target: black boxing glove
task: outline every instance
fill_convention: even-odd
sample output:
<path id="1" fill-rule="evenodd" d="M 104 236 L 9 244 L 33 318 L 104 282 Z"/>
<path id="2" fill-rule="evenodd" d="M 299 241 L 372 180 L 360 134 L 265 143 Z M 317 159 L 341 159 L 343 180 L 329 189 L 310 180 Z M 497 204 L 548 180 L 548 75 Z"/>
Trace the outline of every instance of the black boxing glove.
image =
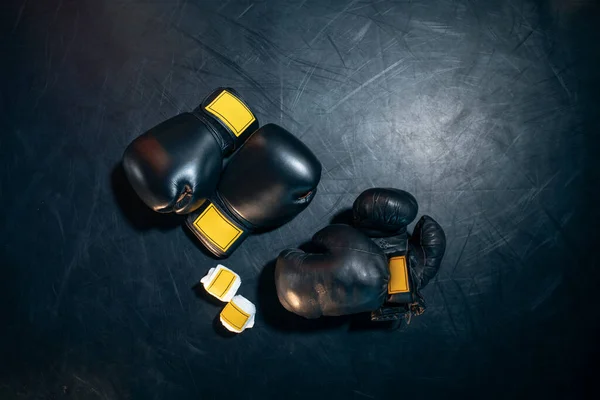
<path id="1" fill-rule="evenodd" d="M 325 316 L 338 316 L 376 310 L 386 301 L 388 292 L 387 287 L 390 279 L 387 258 L 381 249 L 367 236 L 351 226 L 340 224 L 332 224 L 317 232 L 312 239 L 312 244 L 322 251 L 309 254 L 299 249 L 288 249 L 281 252 L 276 260 L 275 271 L 275 286 L 280 303 L 289 311 L 309 319 Z"/>
<path id="2" fill-rule="evenodd" d="M 402 190 L 390 188 L 373 188 L 365 191 L 358 196 L 353 205 L 353 218 L 352 225 L 366 234 L 379 246 L 386 255 L 390 272 L 390 280 L 388 284 L 388 296 L 380 308 L 372 311 L 371 318 L 376 321 L 395 320 L 403 316 L 409 318 L 413 315 L 420 315 L 425 311 L 426 305 L 421 291 L 438 272 L 445 251 L 446 241 L 444 231 L 434 219 L 423 215 L 416 225 L 412 235 L 407 234 L 406 228 L 416 217 L 418 210 L 417 200 L 409 193 Z"/>
<path id="3" fill-rule="evenodd" d="M 281 127 L 274 124 L 268 124 L 255 131 L 246 142 L 230 159 L 222 174 L 215 194 L 197 210 L 186 217 L 186 225 L 210 252 L 220 258 L 228 256 L 253 232 L 276 228 L 288 222 L 307 207 L 314 197 L 321 177 L 321 164 L 308 147 L 293 135 Z"/>
<path id="4" fill-rule="evenodd" d="M 230 88 L 219 88 L 206 97 L 194 112 L 186 112 L 173 117 L 150 129 L 135 139 L 125 150 L 122 161 L 126 176 L 137 194 L 154 212 L 186 214 L 198 208 L 205 198 L 214 193 L 222 168 L 223 159 L 239 148 L 258 127 L 258 120 L 236 91 Z"/>
<path id="5" fill-rule="evenodd" d="M 445 237 L 442 228 L 430 217 L 424 216 L 416 226 L 412 238 L 407 235 L 406 226 L 415 219 L 418 209 L 416 201 L 409 193 L 394 189 L 371 189 L 362 193 L 353 204 L 353 224 L 356 228 L 345 225 L 330 225 L 313 236 L 313 243 L 323 250 L 318 253 L 308 253 L 295 249 L 284 250 L 277 258 L 275 270 L 275 285 L 280 302 L 287 310 L 308 318 L 353 314 L 363 312 L 371 312 L 371 319 L 378 321 L 391 320 L 422 313 L 424 306 L 420 291 L 438 270 L 445 248 Z"/>

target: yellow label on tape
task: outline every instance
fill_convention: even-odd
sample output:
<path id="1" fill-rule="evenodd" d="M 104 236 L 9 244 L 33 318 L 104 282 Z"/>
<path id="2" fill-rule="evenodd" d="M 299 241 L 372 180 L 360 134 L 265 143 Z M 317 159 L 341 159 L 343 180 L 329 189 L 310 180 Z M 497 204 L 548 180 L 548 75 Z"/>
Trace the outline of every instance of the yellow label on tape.
<path id="1" fill-rule="evenodd" d="M 231 300 L 224 308 L 221 313 L 221 317 L 230 325 L 236 329 L 241 330 L 244 326 L 250 317 L 250 314 L 246 313 L 241 309 Z"/>
<path id="2" fill-rule="evenodd" d="M 195 219 L 194 225 L 206 238 L 206 239 L 223 251 L 227 251 L 229 248 L 243 232 L 243 231 L 230 222 L 212 203 Z"/>
<path id="3" fill-rule="evenodd" d="M 206 106 L 206 110 L 215 116 L 220 120 L 234 133 L 236 137 L 240 136 L 255 120 L 254 116 L 244 103 L 228 91 L 223 91 L 209 104 Z"/>
<path id="4" fill-rule="evenodd" d="M 206 290 L 220 299 L 226 294 L 234 283 L 236 279 L 236 275 L 232 271 L 221 269 L 206 289 Z"/>
<path id="5" fill-rule="evenodd" d="M 388 293 L 390 294 L 405 293 L 410 291 L 408 277 L 408 272 L 406 260 L 405 256 L 399 256 L 395 257 L 392 257 L 389 262 L 390 275 L 390 279 L 388 283 Z"/>

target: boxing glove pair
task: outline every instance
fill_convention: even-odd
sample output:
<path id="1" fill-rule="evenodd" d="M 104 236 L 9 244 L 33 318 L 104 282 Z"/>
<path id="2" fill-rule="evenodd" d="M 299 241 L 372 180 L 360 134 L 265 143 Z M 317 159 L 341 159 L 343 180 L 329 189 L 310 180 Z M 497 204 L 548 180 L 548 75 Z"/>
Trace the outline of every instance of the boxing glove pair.
<path id="1" fill-rule="evenodd" d="M 279 302 L 289 311 L 309 319 L 325 316 L 338 316 L 369 312 L 373 321 L 396 320 L 422 314 L 426 307 L 421 291 L 438 271 L 445 251 L 446 241 L 444 231 L 434 219 L 425 215 L 417 223 L 411 236 L 407 232 L 407 227 L 416 217 L 418 210 L 417 200 L 409 193 L 398 189 L 374 188 L 362 192 L 353 204 L 351 224 L 332 224 L 317 232 L 312 239 L 312 245 L 318 249 L 308 253 L 298 249 L 288 249 L 281 252 L 276 260 L 275 273 L 275 283 Z"/>
<path id="2" fill-rule="evenodd" d="M 208 96 L 194 112 L 180 114 L 160 124 L 139 136 L 126 149 L 123 158 L 123 165 L 127 178 L 140 198 L 153 210 L 164 213 L 186 214 L 186 226 L 212 254 L 220 258 L 229 256 L 249 234 L 278 227 L 288 222 L 308 206 L 314 197 L 321 174 L 321 164 L 307 146 L 283 128 L 272 123 L 259 128 L 258 120 L 236 91 L 230 88 L 219 88 Z M 223 170 L 223 163 L 227 157 L 229 161 Z"/>

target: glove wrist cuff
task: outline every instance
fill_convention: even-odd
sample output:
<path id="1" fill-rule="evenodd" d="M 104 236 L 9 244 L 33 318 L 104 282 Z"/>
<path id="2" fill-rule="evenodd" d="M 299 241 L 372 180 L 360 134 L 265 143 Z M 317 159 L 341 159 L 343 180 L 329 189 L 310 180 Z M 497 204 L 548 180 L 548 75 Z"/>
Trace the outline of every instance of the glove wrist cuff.
<path id="1" fill-rule="evenodd" d="M 203 124 L 204 124 L 209 133 L 210 133 L 218 144 L 221 150 L 223 156 L 227 156 L 233 152 L 234 144 L 233 138 L 226 129 L 219 127 L 217 123 L 211 121 L 201 108 L 197 108 L 191 113 Z"/>
<path id="2" fill-rule="evenodd" d="M 186 219 L 186 225 L 203 245 L 208 250 L 214 255 L 220 258 L 228 257 L 253 231 L 253 227 L 236 217 L 224 204 L 217 195 L 211 201 L 207 201 L 193 213 L 189 214 Z"/>
<path id="3" fill-rule="evenodd" d="M 228 156 L 245 142 L 254 131 L 258 129 L 259 124 L 257 119 L 248 106 L 241 98 L 237 92 L 230 88 L 219 88 L 208 95 L 204 100 L 192 113 L 207 126 L 221 147 L 224 156 Z"/>

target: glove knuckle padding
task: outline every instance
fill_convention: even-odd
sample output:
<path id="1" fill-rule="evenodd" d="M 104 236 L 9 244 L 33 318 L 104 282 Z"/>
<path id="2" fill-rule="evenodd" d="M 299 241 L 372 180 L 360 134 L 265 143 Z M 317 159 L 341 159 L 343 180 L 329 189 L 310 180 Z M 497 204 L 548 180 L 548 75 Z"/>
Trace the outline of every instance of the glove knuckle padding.
<path id="1" fill-rule="evenodd" d="M 323 315 L 330 316 L 342 315 L 373 310 L 378 307 L 386 300 L 389 275 L 386 257 L 376 244 L 362 233 L 347 225 L 330 225 L 315 234 L 312 240 L 323 249 L 323 253 L 306 253 L 296 250 L 287 250 L 281 253 L 277 259 L 275 271 L 275 284 L 281 304 L 290 311 L 308 318 L 316 318 Z"/>
<path id="2" fill-rule="evenodd" d="M 321 164 L 307 146 L 286 130 L 273 124 L 268 124 L 256 131 L 232 158 L 222 174 L 218 189 L 221 197 L 226 200 L 228 206 L 251 225 L 266 228 L 278 226 L 288 222 L 305 208 L 306 208 L 314 196 L 321 174 Z"/>
<path id="3" fill-rule="evenodd" d="M 419 281 L 419 288 L 425 287 L 430 280 L 436 275 L 440 267 L 446 248 L 446 237 L 444 232 L 440 225 L 432 218 L 425 215 L 418 222 L 409 241 L 409 245 L 412 249 L 411 254 L 413 269 Z"/>
<path id="4" fill-rule="evenodd" d="M 123 166 L 127 178 L 138 195 L 149 207 L 158 212 L 187 214 L 199 208 L 205 199 L 214 193 L 221 171 L 223 158 L 229 156 L 233 150 L 239 147 L 258 126 L 258 121 L 248 106 L 232 88 L 218 88 L 206 97 L 202 103 L 192 112 L 185 112 L 170 118 L 138 136 L 126 149 L 123 156 Z"/>
<path id="5" fill-rule="evenodd" d="M 212 193 L 216 187 L 222 160 L 221 149 L 211 134 L 205 131 L 209 129 L 190 113 L 183 113 L 161 123 L 138 137 L 126 148 L 123 158 L 123 166 L 127 177 L 134 189 L 149 207 L 160 212 L 170 212 L 175 207 L 183 207 L 178 212 L 185 211 L 195 206 L 198 201 Z M 183 196 L 188 192 L 190 196 Z"/>
<path id="6" fill-rule="evenodd" d="M 373 188 L 364 191 L 358 196 L 353 205 L 353 225 L 362 230 L 371 236 L 379 236 L 404 231 L 407 225 L 411 223 L 417 215 L 418 209 L 418 205 L 416 199 L 409 193 L 402 190 L 391 188 Z"/>

